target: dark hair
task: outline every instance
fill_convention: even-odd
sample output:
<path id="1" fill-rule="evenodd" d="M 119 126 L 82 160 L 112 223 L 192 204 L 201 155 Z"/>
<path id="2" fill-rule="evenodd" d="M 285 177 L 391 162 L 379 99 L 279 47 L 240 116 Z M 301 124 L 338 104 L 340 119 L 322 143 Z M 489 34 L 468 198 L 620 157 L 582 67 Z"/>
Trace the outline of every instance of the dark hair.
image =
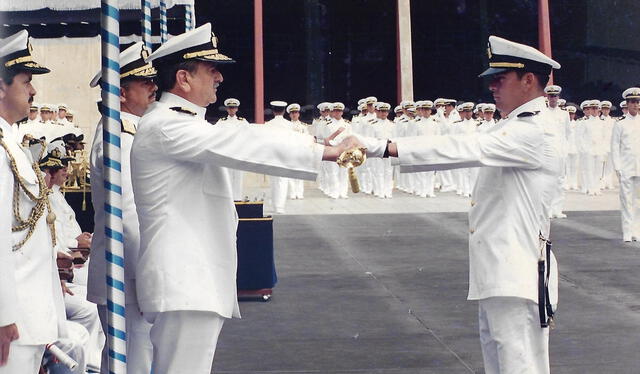
<path id="1" fill-rule="evenodd" d="M 189 60 L 191 61 L 186 61 L 172 64 L 160 65 L 156 67 L 158 71 L 157 77 L 155 78 L 159 93 L 166 92 L 170 90 L 175 87 L 176 81 L 176 74 L 178 70 L 185 70 L 191 73 L 196 71 L 200 61 L 194 60 Z"/>
<path id="2" fill-rule="evenodd" d="M 20 73 L 20 71 L 19 70 L 11 69 L 0 69 L 0 78 L 4 83 L 11 86 L 16 75 Z"/>
<path id="3" fill-rule="evenodd" d="M 539 82 L 540 89 L 544 89 L 549 81 L 550 77 L 549 73 L 545 75 L 545 74 L 535 72 L 529 72 L 531 73 L 536 77 Z M 515 70 L 518 77 L 520 80 L 527 73 L 529 73 L 528 71 L 520 70 Z"/>
<path id="4" fill-rule="evenodd" d="M 274 108 L 272 109 L 274 114 L 275 115 L 283 115 L 285 111 L 285 108 L 279 109 Z"/>

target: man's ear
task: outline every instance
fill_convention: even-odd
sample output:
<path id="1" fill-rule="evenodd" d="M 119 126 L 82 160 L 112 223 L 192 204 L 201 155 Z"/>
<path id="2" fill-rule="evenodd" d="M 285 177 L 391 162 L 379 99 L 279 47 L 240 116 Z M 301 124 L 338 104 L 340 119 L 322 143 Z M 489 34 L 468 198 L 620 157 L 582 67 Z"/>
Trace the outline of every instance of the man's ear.
<path id="1" fill-rule="evenodd" d="M 176 86 L 180 88 L 181 90 L 185 92 L 190 92 L 191 90 L 190 79 L 190 73 L 186 70 L 181 69 L 176 71 Z"/>
<path id="2" fill-rule="evenodd" d="M 120 102 L 122 103 L 126 102 L 127 91 L 122 87 L 120 89 Z"/>
<path id="3" fill-rule="evenodd" d="M 3 99 L 6 95 L 6 90 L 7 86 L 3 79 L 1 77 L 0 79 L 0 99 Z"/>

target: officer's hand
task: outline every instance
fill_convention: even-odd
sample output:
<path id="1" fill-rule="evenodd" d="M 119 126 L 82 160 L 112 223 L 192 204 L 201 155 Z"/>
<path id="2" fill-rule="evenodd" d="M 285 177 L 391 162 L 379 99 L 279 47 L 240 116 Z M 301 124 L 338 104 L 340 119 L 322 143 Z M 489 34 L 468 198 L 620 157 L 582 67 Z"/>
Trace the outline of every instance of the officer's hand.
<path id="1" fill-rule="evenodd" d="M 365 148 L 365 147 L 358 137 L 351 135 L 346 137 L 336 146 L 340 149 L 341 149 L 340 153 L 347 150 L 354 148 Z"/>
<path id="2" fill-rule="evenodd" d="M 9 325 L 0 327 L 0 366 L 4 366 L 8 362 L 8 358 L 10 349 L 10 345 L 12 341 L 17 340 L 19 337 L 18 329 L 15 323 Z"/>
<path id="3" fill-rule="evenodd" d="M 324 144 L 325 146 L 329 146 L 330 145 L 330 141 L 334 139 L 341 133 L 346 129 L 343 127 L 341 127 L 328 137 L 324 139 Z"/>
<path id="4" fill-rule="evenodd" d="M 81 248 L 90 248 L 91 244 L 91 238 L 92 240 L 91 234 L 85 232 L 85 233 L 80 234 L 76 239 L 78 243 L 78 247 Z"/>
<path id="5" fill-rule="evenodd" d="M 68 294 L 72 296 L 75 294 L 69 289 L 65 280 L 60 280 L 60 282 L 63 294 Z"/>
<path id="6" fill-rule="evenodd" d="M 354 148 L 360 148 L 364 147 L 363 145 L 356 136 L 350 135 L 352 136 L 345 137 L 338 145 L 334 146 L 326 146 L 324 150 L 323 157 L 323 161 L 336 161 L 340 154 L 345 151 Z"/>

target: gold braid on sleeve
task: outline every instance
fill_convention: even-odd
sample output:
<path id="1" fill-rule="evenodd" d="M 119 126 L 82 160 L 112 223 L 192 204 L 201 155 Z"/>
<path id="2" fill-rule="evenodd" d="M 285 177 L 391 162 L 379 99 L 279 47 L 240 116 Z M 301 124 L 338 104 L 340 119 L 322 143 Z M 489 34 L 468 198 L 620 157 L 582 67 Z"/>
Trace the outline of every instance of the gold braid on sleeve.
<path id="1" fill-rule="evenodd" d="M 52 211 L 48 197 L 49 190 L 47 187 L 37 162 L 32 163 L 32 167 L 37 177 L 39 190 L 37 197 L 26 187 L 24 179 L 19 174 L 15 160 L 9 149 L 0 135 L 0 144 L 6 152 L 9 160 L 11 170 L 14 177 L 13 202 L 13 212 L 17 225 L 12 226 L 12 232 L 27 231 L 24 238 L 12 247 L 13 251 L 17 251 L 29 240 L 33 233 L 37 223 L 44 213 L 45 209 L 49 212 L 46 217 L 47 224 L 50 230 L 52 245 L 56 246 L 55 223 L 55 215 Z M 27 217 L 23 219 L 20 213 L 20 193 L 21 189 L 29 199 L 35 203 Z M 46 149 L 44 142 L 38 159 L 41 159 Z"/>

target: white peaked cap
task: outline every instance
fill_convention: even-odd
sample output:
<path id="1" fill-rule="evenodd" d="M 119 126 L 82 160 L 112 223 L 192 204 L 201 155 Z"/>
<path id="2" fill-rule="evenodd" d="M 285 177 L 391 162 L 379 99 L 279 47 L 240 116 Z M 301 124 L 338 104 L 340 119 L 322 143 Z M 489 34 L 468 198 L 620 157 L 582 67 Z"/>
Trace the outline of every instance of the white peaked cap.
<path id="1" fill-rule="evenodd" d="M 196 28 L 174 37 L 163 44 L 147 58 L 146 62 L 157 61 L 156 65 L 168 63 L 173 63 L 182 62 L 190 60 L 196 60 L 220 63 L 229 63 L 236 62 L 231 58 L 218 52 L 218 42 L 217 38 L 213 32 L 210 22 Z"/>
<path id="2" fill-rule="evenodd" d="M 500 37 L 491 35 L 489 38 L 488 44 L 489 68 L 483 72 L 480 76 L 486 76 L 505 72 L 511 70 L 519 70 L 549 74 L 552 69 L 560 69 L 561 65 L 538 50 L 530 46 L 510 41 Z"/>
<path id="3" fill-rule="evenodd" d="M 151 63 L 146 62 L 145 60 L 149 55 L 149 50 L 145 47 L 143 42 L 137 42 L 120 53 L 120 77 L 121 79 L 129 77 L 152 78 L 156 76 L 157 72 Z M 97 87 L 102 76 L 102 70 L 99 70 L 94 76 L 90 83 L 90 87 Z"/>
<path id="4" fill-rule="evenodd" d="M 299 104 L 295 103 L 294 103 L 287 105 L 286 112 L 288 113 L 295 112 L 299 112 L 301 108 Z"/>
<path id="5" fill-rule="evenodd" d="M 240 101 L 237 99 L 233 98 L 229 98 L 224 101 L 224 106 L 227 107 L 239 107 L 240 105 Z"/>

